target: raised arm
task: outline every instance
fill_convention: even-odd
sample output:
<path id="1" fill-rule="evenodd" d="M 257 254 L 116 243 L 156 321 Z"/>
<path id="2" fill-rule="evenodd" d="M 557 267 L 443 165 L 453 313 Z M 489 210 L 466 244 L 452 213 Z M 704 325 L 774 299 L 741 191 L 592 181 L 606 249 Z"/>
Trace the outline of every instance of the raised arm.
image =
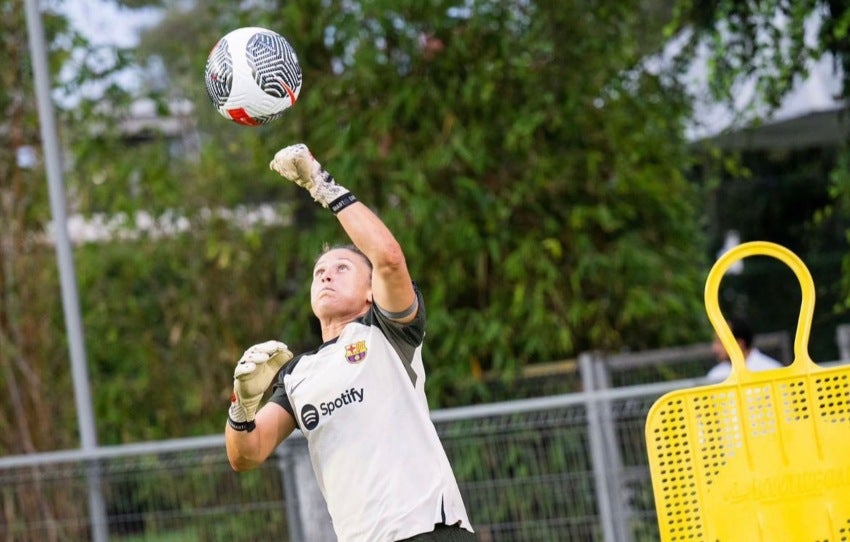
<path id="1" fill-rule="evenodd" d="M 395 237 L 378 216 L 360 201 L 347 189 L 337 183 L 312 155 L 306 145 L 298 144 L 279 150 L 271 163 L 271 168 L 308 191 L 318 203 L 333 211 L 350 239 L 367 257 L 373 265 L 372 286 L 373 299 L 378 306 L 390 313 L 398 314 L 400 322 L 412 320 L 416 313 L 414 289 L 402 249 Z"/>

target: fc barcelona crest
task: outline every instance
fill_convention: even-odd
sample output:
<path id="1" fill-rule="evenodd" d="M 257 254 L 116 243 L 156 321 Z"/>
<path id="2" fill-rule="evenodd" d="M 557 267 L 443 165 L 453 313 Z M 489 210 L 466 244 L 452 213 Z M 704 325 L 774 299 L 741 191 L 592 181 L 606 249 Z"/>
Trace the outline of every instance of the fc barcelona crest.
<path id="1" fill-rule="evenodd" d="M 349 363 L 359 363 L 365 359 L 367 352 L 366 341 L 364 340 L 345 346 L 345 354 L 346 358 Z"/>

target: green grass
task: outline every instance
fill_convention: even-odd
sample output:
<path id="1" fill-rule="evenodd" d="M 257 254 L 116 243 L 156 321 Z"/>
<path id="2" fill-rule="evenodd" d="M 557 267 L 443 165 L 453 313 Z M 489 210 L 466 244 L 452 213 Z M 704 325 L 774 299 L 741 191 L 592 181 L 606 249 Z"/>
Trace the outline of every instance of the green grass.
<path id="1" fill-rule="evenodd" d="M 110 536 L 111 540 L 123 542 L 202 542 L 194 528 L 157 533 L 144 533 L 136 535 L 122 536 Z"/>

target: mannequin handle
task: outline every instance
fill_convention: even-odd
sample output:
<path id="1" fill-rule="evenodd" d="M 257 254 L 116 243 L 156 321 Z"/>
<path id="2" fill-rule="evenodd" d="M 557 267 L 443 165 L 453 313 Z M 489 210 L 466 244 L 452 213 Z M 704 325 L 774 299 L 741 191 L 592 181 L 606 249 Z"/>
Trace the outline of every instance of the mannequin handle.
<path id="1" fill-rule="evenodd" d="M 802 298 L 794 343 L 794 364 L 799 360 L 805 359 L 811 362 L 808 352 L 808 345 L 814 311 L 815 291 L 813 280 L 808 269 L 800 258 L 783 246 L 765 241 L 755 241 L 741 244 L 728 251 L 717 260 L 710 271 L 706 283 L 704 297 L 709 320 L 730 357 L 732 364 L 732 374 L 739 372 L 737 368 L 745 369 L 745 361 L 741 350 L 730 328 L 719 307 L 719 288 L 721 280 L 732 264 L 746 257 L 757 255 L 769 256 L 778 259 L 791 268 L 800 284 L 802 292 Z"/>

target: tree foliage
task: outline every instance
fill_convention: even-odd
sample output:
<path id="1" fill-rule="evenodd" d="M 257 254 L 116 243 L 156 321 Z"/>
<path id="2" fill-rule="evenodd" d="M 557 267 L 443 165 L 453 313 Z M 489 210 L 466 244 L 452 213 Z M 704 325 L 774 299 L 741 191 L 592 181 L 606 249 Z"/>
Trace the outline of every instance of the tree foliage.
<path id="1" fill-rule="evenodd" d="M 223 122 L 198 95 L 199 125 L 208 142 L 201 160 L 220 164 L 213 183 L 225 185 L 242 176 L 228 165 L 263 168 L 276 148 L 300 139 L 307 142 L 331 172 L 377 209 L 405 245 L 413 274 L 425 292 L 429 310 L 428 353 L 434 401 L 470 400 L 451 387 L 479 368 L 513 371 L 525 364 L 573 356 L 587 348 L 643 348 L 704 338 L 699 300 L 702 247 L 694 187 L 687 181 L 688 153 L 680 130 L 689 110 L 679 87 L 660 77 L 634 69 L 649 50 L 645 28 L 661 27 L 635 4 L 605 3 L 590 11 L 582 6 L 493 2 L 472 5 L 465 13 L 451 3 L 373 2 L 360 4 L 266 5 L 268 11 L 235 12 L 221 7 L 173 13 L 143 44 L 189 96 L 200 94 L 199 76 L 186 78 L 188 63 L 200 66 L 211 43 L 231 28 L 248 24 L 272 27 L 286 35 L 300 55 L 306 81 L 301 99 L 278 124 L 251 131 Z M 322 242 L 341 240 L 334 220 L 259 168 L 242 194 L 297 202 L 295 246 L 277 262 L 297 281 L 307 281 L 303 267 Z M 317 342 L 303 322 L 278 327 L 272 320 L 266 333 L 280 335 L 302 347 Z M 199 28 L 198 43 L 173 56 L 166 36 L 178 29 Z M 304 306 L 307 299 L 286 297 L 280 304 Z"/>
<path id="2" fill-rule="evenodd" d="M 184 123 L 176 138 L 148 130 L 125 137 L 132 101 L 117 87 L 107 86 L 98 100 L 62 111 L 64 135 L 73 166 L 66 173 L 73 209 L 91 218 L 124 216 L 128 226 L 145 226 L 147 217 L 173 217 L 173 224 L 190 224 L 189 232 L 168 236 L 154 230 L 131 239 L 79 246 L 76 256 L 100 442 L 111 443 L 220 431 L 234 362 L 247 345 L 277 337 L 302 352 L 321 340 L 307 300 L 311 263 L 324 243 L 344 240 L 335 218 L 267 169 L 275 150 L 303 140 L 330 171 L 383 217 L 404 245 L 411 270 L 425 295 L 429 318 L 426 346 L 430 399 L 436 407 L 488 399 L 481 372 L 511 375 L 528 364 L 572 357 L 585 350 L 657 347 L 705 339 L 709 335 L 701 299 L 705 267 L 698 188 L 686 178 L 692 162 L 682 128 L 691 111 L 686 94 L 674 78 L 641 69 L 643 57 L 661 46 L 663 17 L 636 2 L 602 1 L 590 9 L 581 2 L 429 2 L 375 0 L 371 2 L 261 2 L 240 10 L 240 4 L 216 2 L 172 9 L 129 56 L 146 74 L 132 94 L 146 97 Z M 202 76 L 206 55 L 217 38 L 237 26 L 266 26 L 285 34 L 300 55 L 305 84 L 297 105 L 276 123 L 252 130 L 221 119 L 207 101 Z M 271 227 L 243 227 L 223 218 L 222 210 L 271 203 L 285 224 Z M 39 314 L 51 314 L 43 333 L 62 337 L 61 313 L 54 298 Z M 47 253 L 41 255 L 39 288 L 58 291 Z M 42 343 L 34 354 L 64 367 L 62 341 L 50 341 L 52 356 Z M 192 103 L 192 115 L 177 115 L 181 99 Z M 72 411 L 69 391 L 62 394 L 63 413 Z M 36 230 L 49 219 L 44 211 L 29 227 Z"/>
<path id="3" fill-rule="evenodd" d="M 838 74 L 845 83 L 842 87 L 842 94 L 846 97 L 850 72 L 850 42 L 846 39 L 850 25 L 850 3 L 842 0 L 780 0 L 735 2 L 724 0 L 700 1 L 681 0 L 675 3 L 675 15 L 667 29 L 668 36 L 687 29 L 688 36 L 684 59 L 692 59 L 699 44 L 705 44 L 709 59 L 709 80 L 716 97 L 730 99 L 736 87 L 745 78 L 755 78 L 758 99 L 773 107 L 777 106 L 790 89 L 810 72 L 812 61 L 827 53 L 834 55 Z"/>
<path id="4" fill-rule="evenodd" d="M 0 277 L 0 383 L 3 399 L 0 403 L 0 453 L 19 453 L 74 446 L 75 411 L 68 364 L 56 364 L 67 357 L 57 275 L 52 247 L 45 243 L 47 225 L 50 219 L 45 176 L 41 166 L 40 135 L 34 95 L 33 69 L 30 55 L 23 2 L 12 0 L 0 2 L 0 47 L 4 61 L 4 69 L 0 71 L 0 175 Z M 50 70 L 55 73 L 72 58 L 73 53 L 84 51 L 89 44 L 68 25 L 67 19 L 52 11 L 45 11 L 42 23 L 48 40 Z"/>
<path id="5" fill-rule="evenodd" d="M 850 282 L 841 268 L 850 269 L 847 247 L 850 240 L 850 212 L 848 201 L 847 165 L 850 152 L 846 138 L 836 144 L 771 152 L 721 153 L 705 159 L 715 183 L 708 199 L 707 217 L 714 228 L 732 225 L 747 239 L 764 239 L 778 242 L 796 251 L 808 264 L 816 281 L 818 299 L 812 338 L 814 359 L 834 359 L 836 323 L 845 321 L 850 302 Z M 835 98 L 845 102 L 850 95 L 850 41 L 846 40 L 850 18 L 850 2 L 819 0 L 773 0 L 765 2 L 677 2 L 676 16 L 668 27 L 668 35 L 687 36 L 679 63 L 685 66 L 706 55 L 711 95 L 735 109 L 739 116 L 734 126 L 760 125 L 782 102 L 784 98 L 808 77 L 815 64 L 829 55 L 836 78 L 842 83 Z M 756 265 L 739 280 L 730 280 L 735 304 L 744 304 L 749 315 L 771 329 L 795 329 L 797 315 L 773 293 L 789 281 L 784 269 Z M 846 122 L 846 109 L 837 115 Z"/>

